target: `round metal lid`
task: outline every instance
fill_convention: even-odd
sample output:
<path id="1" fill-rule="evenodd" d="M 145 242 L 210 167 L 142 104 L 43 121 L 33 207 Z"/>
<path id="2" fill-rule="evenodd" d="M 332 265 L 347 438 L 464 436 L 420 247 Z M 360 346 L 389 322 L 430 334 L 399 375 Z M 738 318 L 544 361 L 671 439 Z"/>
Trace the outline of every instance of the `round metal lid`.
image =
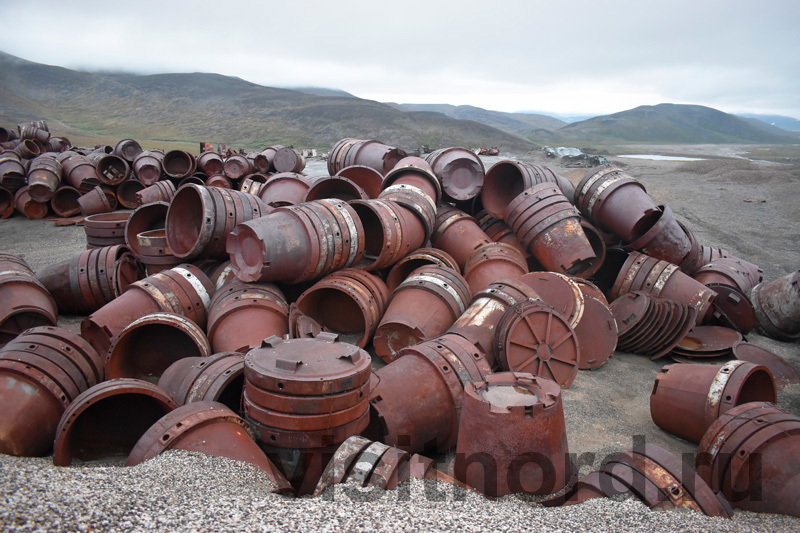
<path id="1" fill-rule="evenodd" d="M 676 350 L 683 353 L 708 354 L 722 355 L 720 352 L 727 352 L 737 343 L 743 340 L 742 334 L 735 330 L 729 328 L 718 326 L 696 326 L 691 332 L 678 342 Z"/>
<path id="2" fill-rule="evenodd" d="M 800 383 L 800 375 L 783 359 L 765 348 L 741 340 L 732 347 L 733 354 L 737 359 L 765 366 L 772 372 L 778 389 L 782 389 L 788 384 L 793 384 Z"/>
<path id="3" fill-rule="evenodd" d="M 607 306 L 592 296 L 584 296 L 584 312 L 574 331 L 580 346 L 578 365 L 579 369 L 594 369 L 600 367 L 613 355 L 618 341 L 616 320 Z"/>
<path id="4" fill-rule="evenodd" d="M 640 292 L 632 292 L 624 295 L 611 302 L 610 307 L 617 323 L 618 336 L 621 337 L 637 325 L 649 309 L 651 298 L 647 294 Z"/>

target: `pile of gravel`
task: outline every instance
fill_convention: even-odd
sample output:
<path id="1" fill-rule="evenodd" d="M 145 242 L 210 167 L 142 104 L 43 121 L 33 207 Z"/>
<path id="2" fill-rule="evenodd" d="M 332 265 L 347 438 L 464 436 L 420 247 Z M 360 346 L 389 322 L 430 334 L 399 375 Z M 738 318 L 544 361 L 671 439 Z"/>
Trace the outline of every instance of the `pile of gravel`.
<path id="1" fill-rule="evenodd" d="M 634 499 L 596 499 L 575 507 L 547 509 L 512 495 L 495 501 L 435 481 L 412 481 L 391 492 L 348 485 L 333 486 L 317 498 L 306 497 L 297 499 L 272 493 L 274 486 L 251 465 L 197 453 L 171 451 L 136 467 L 104 466 L 53 467 L 50 458 L 18 458 L 0 455 L 1 494 L 0 519 L 4 530 L 122 531 L 141 530 L 176 531 L 409 531 L 442 530 L 470 532 L 534 530 L 541 531 L 645 531 L 649 533 L 683 531 L 800 531 L 800 519 L 783 516 L 737 512 L 733 520 L 710 518 L 692 511 L 651 511 Z"/>

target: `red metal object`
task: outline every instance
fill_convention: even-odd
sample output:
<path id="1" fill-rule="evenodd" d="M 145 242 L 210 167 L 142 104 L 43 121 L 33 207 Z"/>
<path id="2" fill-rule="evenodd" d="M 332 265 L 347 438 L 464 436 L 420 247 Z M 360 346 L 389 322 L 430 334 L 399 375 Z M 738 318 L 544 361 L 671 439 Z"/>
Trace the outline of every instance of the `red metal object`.
<path id="1" fill-rule="evenodd" d="M 582 278 L 588 278 L 593 276 L 599 272 L 605 262 L 607 249 L 606 240 L 603 233 L 589 222 L 589 221 L 582 217 L 580 223 L 585 235 L 591 246 L 596 258 L 587 261 L 585 268 L 574 273 L 574 276 Z"/>
<path id="2" fill-rule="evenodd" d="M 123 158 L 113 154 L 108 154 L 100 152 L 95 152 L 87 156 L 95 167 L 97 177 L 104 185 L 115 186 L 127 179 L 130 174 L 130 168 L 127 162 Z"/>
<path id="3" fill-rule="evenodd" d="M 677 223 L 668 205 L 659 205 L 660 215 L 651 228 L 647 229 L 643 235 L 634 241 L 627 243 L 626 248 L 633 250 L 637 250 L 650 256 L 678 265 L 683 261 L 692 249 L 692 243 L 682 227 Z"/>
<path id="4" fill-rule="evenodd" d="M 754 307 L 748 296 L 737 288 L 721 284 L 710 283 L 706 286 L 717 294 L 713 304 L 713 309 L 707 323 L 714 325 L 720 325 L 734 329 L 743 334 L 747 334 L 755 328 L 757 320 Z"/>
<path id="5" fill-rule="evenodd" d="M 97 176 L 95 168 L 91 161 L 85 156 L 69 151 L 58 154 L 57 159 L 62 166 L 63 172 L 63 181 L 85 194 L 102 183 Z"/>
<path id="6" fill-rule="evenodd" d="M 422 266 L 429 265 L 435 265 L 450 268 L 459 273 L 460 268 L 453 258 L 445 252 L 437 248 L 420 248 L 405 256 L 393 266 L 386 278 L 387 287 L 393 292 L 408 276 L 414 270 Z"/>
<path id="7" fill-rule="evenodd" d="M 282 292 L 274 284 L 247 284 L 239 282 L 228 283 L 224 288 L 218 289 L 211 301 L 208 322 L 208 337 L 214 352 L 233 351 L 245 353 L 249 350 L 260 346 L 263 339 L 273 336 L 283 337 L 289 333 L 289 307 Z"/>
<path id="8" fill-rule="evenodd" d="M 227 237 L 236 225 L 260 217 L 265 207 L 259 199 L 251 195 L 237 191 L 191 184 L 180 188 L 172 201 L 168 210 L 165 225 L 169 247 L 175 256 L 181 258 L 224 258 Z"/>
<path id="9" fill-rule="evenodd" d="M 382 189 L 385 190 L 391 186 L 403 184 L 420 189 L 438 205 L 441 201 L 442 193 L 441 184 L 438 178 L 434 175 L 430 166 L 425 160 L 418 157 L 409 156 L 402 159 L 385 175 L 382 184 Z"/>
<path id="10" fill-rule="evenodd" d="M 656 379 L 650 399 L 650 410 L 653 421 L 664 430 L 694 443 L 700 442 L 705 432 L 720 415 L 741 404 L 756 401 L 777 402 L 777 396 L 775 384 L 771 373 L 767 367 L 743 361 L 731 361 L 723 365 L 676 364 L 664 366 Z"/>
<path id="11" fill-rule="evenodd" d="M 317 200 L 332 198 L 345 201 L 358 200 L 366 200 L 368 197 L 367 193 L 359 186 L 349 179 L 341 177 L 320 177 L 313 180 L 313 184 L 308 190 L 304 198 L 305 202 Z"/>
<path id="12" fill-rule="evenodd" d="M 27 183 L 25 166 L 21 162 L 19 156 L 13 152 L 0 152 L 0 184 L 12 193 L 16 191 Z"/>
<path id="13" fill-rule="evenodd" d="M 62 416 L 55 435 L 53 463 L 57 466 L 69 466 L 75 457 L 84 461 L 119 455 L 127 455 L 142 435 L 160 418 L 177 407 L 167 393 L 155 385 L 144 381 L 123 378 L 106 381 L 86 390 L 71 403 Z"/>
<path id="14" fill-rule="evenodd" d="M 33 327 L 42 326 L 55 326 L 58 318 L 56 302 L 25 261 L 18 256 L 0 253 L 0 346 L 4 345 L 23 331 Z"/>
<path id="15" fill-rule="evenodd" d="M 662 217 L 660 209 L 647 194 L 644 186 L 621 169 L 612 165 L 603 165 L 591 169 L 578 184 L 575 195 L 575 204 L 587 218 L 600 228 L 618 235 L 624 242 L 634 242 L 643 236 Z"/>
<path id="16" fill-rule="evenodd" d="M 46 143 L 49 141 L 50 135 L 49 131 L 45 128 L 40 128 L 33 124 L 19 124 L 18 128 L 21 141 L 22 140 L 34 140 L 42 143 Z"/>
<path id="17" fill-rule="evenodd" d="M 284 147 L 281 145 L 276 145 L 265 148 L 260 154 L 265 157 L 269 166 L 266 171 L 274 172 L 274 165 L 273 165 L 275 153 L 280 149 Z"/>
<path id="18" fill-rule="evenodd" d="M 355 165 L 367 166 L 376 170 L 385 175 L 396 165 L 398 161 L 407 156 L 403 150 L 385 145 L 375 140 L 362 140 L 346 138 L 337 142 L 330 151 L 328 159 L 328 171 L 330 175 L 334 175 L 344 168 Z"/>
<path id="19" fill-rule="evenodd" d="M 567 319 L 571 327 L 575 328 L 584 314 L 584 302 L 583 291 L 574 279 L 559 273 L 549 272 L 533 272 L 518 278 L 533 289 L 542 300 Z"/>
<path id="20" fill-rule="evenodd" d="M 583 303 L 584 310 L 574 329 L 579 346 L 578 369 L 583 370 L 589 370 L 598 368 L 607 362 L 616 349 L 618 339 L 616 321 L 611 311 L 605 303 L 591 296 L 584 295 Z"/>
<path id="21" fill-rule="evenodd" d="M 101 213 L 88 216 L 84 220 L 84 230 L 86 234 L 87 243 L 87 247 L 96 247 L 111 246 L 121 244 L 125 244 L 126 240 L 125 235 L 125 227 L 131 215 L 130 211 L 121 213 L 113 212 L 111 213 Z"/>
<path id="22" fill-rule="evenodd" d="M 159 378 L 158 385 L 168 393 L 178 405 L 202 401 L 211 401 L 220 402 L 236 412 L 240 412 L 244 379 L 244 355 L 237 352 L 220 352 L 204 357 L 187 357 L 179 359 L 171 364 Z"/>
<path id="23" fill-rule="evenodd" d="M 123 139 L 117 143 L 114 149 L 114 154 L 123 159 L 129 164 L 132 164 L 136 157 L 143 152 L 141 145 L 136 141 L 132 139 Z"/>
<path id="24" fill-rule="evenodd" d="M 48 204 L 35 201 L 30 197 L 28 185 L 17 190 L 14 196 L 14 203 L 17 211 L 24 215 L 27 219 L 36 220 L 42 219 L 48 214 Z"/>
<path id="25" fill-rule="evenodd" d="M 99 185 L 90 191 L 82 195 L 78 200 L 81 213 L 85 216 L 102 213 L 106 213 L 112 211 L 113 209 L 105 192 Z"/>
<path id="26" fill-rule="evenodd" d="M 15 209 L 14 205 L 14 201 L 13 194 L 9 190 L 4 187 L 0 186 L 0 219 L 6 219 L 13 215 Z"/>
<path id="27" fill-rule="evenodd" d="M 472 151 L 462 148 L 444 148 L 433 152 L 426 156 L 426 160 L 430 165 L 434 174 L 440 179 L 444 193 L 448 199 L 455 201 L 463 201 L 470 200 L 480 194 L 485 175 L 485 168 L 480 158 Z"/>
<path id="28" fill-rule="evenodd" d="M 733 329 L 720 326 L 699 326 L 692 329 L 692 331 L 679 341 L 673 350 L 673 353 L 689 357 L 705 357 L 732 356 L 732 346 L 743 340 L 742 334 Z"/>
<path id="29" fill-rule="evenodd" d="M 27 174 L 28 184 L 28 193 L 34 201 L 45 203 L 51 199 L 60 185 L 63 172 L 61 165 L 54 155 L 48 154 L 37 157 L 31 161 Z"/>
<path id="30" fill-rule="evenodd" d="M 302 172 L 306 164 L 305 160 L 297 151 L 292 148 L 286 147 L 282 147 L 277 150 L 272 160 L 272 165 L 277 173 L 292 172 Z"/>
<path id="31" fill-rule="evenodd" d="M 70 186 L 62 185 L 55 192 L 50 202 L 51 209 L 58 215 L 65 218 L 77 215 L 80 211 L 80 207 L 78 201 L 81 195 L 80 191 Z"/>
<path id="32" fill-rule="evenodd" d="M 388 363 L 395 359 L 403 348 L 443 334 L 467 308 L 471 299 L 470 286 L 462 276 L 452 269 L 433 265 L 417 268 L 393 291 L 391 300 L 375 332 L 373 343 L 376 354 Z"/>
<path id="33" fill-rule="evenodd" d="M 486 173 L 481 194 L 481 198 L 484 209 L 495 218 L 503 219 L 506 206 L 515 198 L 525 190 L 538 184 L 551 183 L 556 185 L 564 195 L 570 194 L 574 190 L 570 182 L 557 174 L 549 168 L 520 162 L 506 160 L 496 163 Z"/>
<path id="34" fill-rule="evenodd" d="M 367 166 L 359 165 L 355 165 L 343 168 L 335 176 L 349 179 L 359 186 L 367 194 L 370 199 L 376 199 L 380 195 L 383 178 L 383 174 L 377 170 Z"/>
<path id="35" fill-rule="evenodd" d="M 184 261 L 174 256 L 167 243 L 166 234 L 165 230 L 162 228 L 140 232 L 136 236 L 137 248 L 138 252 L 135 257 L 143 264 L 148 275 L 151 275 L 164 270 L 176 267 Z"/>
<path id="36" fill-rule="evenodd" d="M 218 153 L 211 151 L 207 151 L 200 154 L 197 158 L 197 169 L 209 176 L 224 174 L 224 163 L 221 157 Z"/>
<path id="37" fill-rule="evenodd" d="M 146 186 L 150 186 L 158 182 L 163 172 L 163 163 L 165 155 L 161 150 L 150 150 L 139 153 L 134 160 L 132 164 L 133 172 L 137 179 Z"/>
<path id="38" fill-rule="evenodd" d="M 431 243 L 437 248 L 441 249 L 455 259 L 460 271 L 464 271 L 468 258 L 477 250 L 493 242 L 473 218 L 456 208 L 448 205 L 442 205 L 437 209 L 435 223 L 431 237 Z"/>
<path id="39" fill-rule="evenodd" d="M 224 163 L 224 172 L 227 177 L 233 180 L 239 179 L 254 172 L 255 170 L 250 160 L 243 155 L 236 154 L 227 158 Z"/>
<path id="40" fill-rule="evenodd" d="M 177 150 L 173 150 L 164 154 L 162 161 L 161 160 L 163 173 L 167 175 L 170 179 L 179 180 L 185 178 L 194 174 L 196 170 L 196 161 L 193 155 L 185 151 Z"/>
<path id="41" fill-rule="evenodd" d="M 464 266 L 464 276 L 468 283 L 473 296 L 485 289 L 493 282 L 500 279 L 518 279 L 528 273 L 527 263 L 524 257 L 516 248 L 507 244 L 493 242 L 484 245 L 475 250 L 468 258 Z"/>
<path id="42" fill-rule="evenodd" d="M 475 215 L 475 218 L 481 228 L 492 241 L 496 242 L 500 242 L 511 245 L 523 254 L 526 259 L 530 256 L 530 252 L 522 244 L 509 226 L 503 220 L 497 219 L 488 214 L 485 210 L 482 210 Z"/>
<path id="43" fill-rule="evenodd" d="M 465 388 L 454 467 L 455 478 L 493 498 L 515 493 L 526 493 L 542 495 L 558 492 L 570 482 L 575 468 L 570 464 L 560 387 L 552 380 L 525 373 L 504 372 L 487 376 L 485 381 L 467 384 Z"/>
<path id="44" fill-rule="evenodd" d="M 290 172 L 275 174 L 269 177 L 259 190 L 259 196 L 264 203 L 273 208 L 297 205 L 303 203 L 307 193 L 313 184 L 309 178 L 303 174 Z"/>
<path id="45" fill-rule="evenodd" d="M 262 173 L 268 173 L 272 167 L 272 161 L 266 157 L 263 153 L 255 152 L 250 152 L 246 154 L 246 158 L 250 161 L 251 166 L 255 168 L 257 172 Z"/>
<path id="46" fill-rule="evenodd" d="M 153 184 L 136 193 L 136 196 L 138 205 L 142 206 L 157 202 L 163 202 L 169 204 L 176 194 L 176 189 L 174 184 L 169 181 L 161 181 Z"/>
<path id="47" fill-rule="evenodd" d="M 420 219 L 424 226 L 426 238 L 430 238 L 434 227 L 437 209 L 433 199 L 425 192 L 421 189 L 412 185 L 402 184 L 396 184 L 384 189 L 379 196 L 379 199 L 393 201 L 410 210 Z"/>
<path id="48" fill-rule="evenodd" d="M 800 383 L 800 374 L 796 371 L 785 360 L 766 349 L 757 345 L 745 341 L 741 341 L 732 346 L 732 353 L 736 359 L 768 367 L 775 381 L 777 390 L 782 390 L 786 385 Z"/>
<path id="49" fill-rule="evenodd" d="M 761 269 L 757 267 L 753 270 L 754 265 L 731 258 L 720 258 L 702 266 L 694 273 L 692 277 L 705 285 L 716 284 L 721 284 L 730 286 L 736 288 L 744 294 L 749 294 L 753 288 L 763 280 L 763 273 Z"/>
<path id="50" fill-rule="evenodd" d="M 256 173 L 252 173 L 243 178 L 240 185 L 239 190 L 246 193 L 251 194 L 258 197 L 264 184 L 269 180 L 269 176 Z"/>
<path id="51" fill-rule="evenodd" d="M 355 200 L 348 203 L 355 212 L 364 227 L 365 237 L 365 248 L 362 262 L 357 266 L 366 270 L 373 271 L 388 267 L 396 263 L 409 253 L 419 248 L 424 242 L 425 236 L 423 223 L 407 209 L 394 202 L 381 200 Z"/>
<path id="52" fill-rule="evenodd" d="M 123 182 L 117 187 L 116 194 L 119 205 L 120 205 L 126 209 L 134 209 L 139 206 L 139 201 L 136 193 L 144 189 L 145 187 L 142 183 L 135 179 L 131 178 Z"/>
<path id="53" fill-rule="evenodd" d="M 220 174 L 216 174 L 208 177 L 205 181 L 205 185 L 208 187 L 218 187 L 228 189 L 232 189 L 233 187 L 231 180 L 224 175 Z"/>
<path id="54" fill-rule="evenodd" d="M 775 280 L 758 284 L 751 291 L 750 298 L 753 303 L 756 314 L 757 322 L 756 326 L 759 331 L 775 339 L 789 341 L 800 339 L 800 270 Z"/>
<path id="55" fill-rule="evenodd" d="M 696 459 L 697 474 L 710 485 L 712 490 L 719 491 L 737 508 L 755 512 L 775 513 L 800 516 L 800 509 L 797 505 L 800 489 L 797 480 L 800 475 L 800 463 L 796 460 L 800 449 L 800 418 L 787 412 L 771 403 L 755 402 L 737 406 L 723 414 L 709 427 L 700 443 Z"/>
<path id="56" fill-rule="evenodd" d="M 41 150 L 35 140 L 29 139 L 21 139 L 15 148 L 11 149 L 22 159 L 32 159 L 37 156 L 41 154 Z"/>
<path id="57" fill-rule="evenodd" d="M 167 212 L 169 205 L 165 202 L 153 202 L 137 208 L 129 217 L 124 229 L 125 241 L 129 248 L 138 256 L 141 252 L 138 242 L 137 236 L 141 233 L 164 228 Z"/>

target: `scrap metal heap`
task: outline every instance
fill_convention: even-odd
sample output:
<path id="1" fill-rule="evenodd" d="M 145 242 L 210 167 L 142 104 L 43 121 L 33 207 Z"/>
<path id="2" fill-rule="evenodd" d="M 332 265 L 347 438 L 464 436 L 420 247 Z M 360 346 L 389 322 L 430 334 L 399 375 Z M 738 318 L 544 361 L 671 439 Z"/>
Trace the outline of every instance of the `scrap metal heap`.
<path id="1" fill-rule="evenodd" d="M 544 505 L 566 505 L 627 492 L 655 509 L 686 507 L 714 516 L 731 517 L 733 507 L 800 516 L 800 420 L 775 406 L 777 389 L 800 379 L 781 358 L 743 338 L 752 330 L 789 343 L 800 339 L 800 271 L 766 283 L 758 266 L 702 243 L 634 178 L 612 164 L 594 168 L 576 185 L 546 167 L 504 160 L 485 170 L 480 158 L 464 148 L 441 148 L 422 160 L 374 140 L 342 139 L 330 151 L 327 177 L 304 176 L 305 160 L 296 150 L 278 145 L 247 155 L 144 150 L 133 139 L 85 150 L 51 135 L 44 120 L 0 131 L 0 215 L 83 217 L 88 249 L 34 273 L 20 257 L 0 253 L 0 452 L 23 456 L 53 454 L 55 465 L 122 454 L 132 466 L 171 448 L 198 451 L 254 463 L 284 492 L 317 495 L 333 484 L 346 482 L 389 489 L 410 478 L 441 480 L 493 497 L 520 492 L 550 496 Z M 600 368 L 617 350 L 671 360 L 654 382 L 650 405 L 654 424 L 699 446 L 696 471 L 665 450 L 650 444 L 622 453 L 581 480 L 569 458 L 561 393 L 585 370 Z M 58 313 L 84 315 L 80 336 L 57 326 Z M 424 454 L 455 451 L 450 471 L 442 472 Z"/>

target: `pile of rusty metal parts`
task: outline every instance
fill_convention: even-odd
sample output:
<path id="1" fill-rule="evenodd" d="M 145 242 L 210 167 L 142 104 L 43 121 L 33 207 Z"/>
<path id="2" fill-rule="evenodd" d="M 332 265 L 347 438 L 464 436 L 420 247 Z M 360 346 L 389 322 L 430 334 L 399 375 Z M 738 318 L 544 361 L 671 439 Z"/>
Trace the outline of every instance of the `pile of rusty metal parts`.
<path id="1" fill-rule="evenodd" d="M 304 159 L 294 149 L 278 146 L 244 155 L 143 150 L 133 139 L 91 149 L 73 148 L 38 122 L 0 130 L 0 209 L 5 217 L 17 210 L 29 218 L 84 215 L 87 249 L 34 273 L 20 256 L 0 254 L 0 452 L 25 457 L 52 453 L 57 466 L 123 454 L 132 466 L 169 449 L 193 450 L 248 461 L 264 471 L 282 492 L 315 494 L 344 481 L 389 489 L 410 478 L 437 479 L 493 497 L 514 493 L 552 495 L 544 505 L 570 505 L 595 497 L 631 494 L 652 508 L 691 508 L 712 516 L 730 517 L 734 508 L 800 515 L 800 419 L 776 407 L 776 391 L 799 377 L 780 357 L 744 339 L 751 330 L 791 343 L 800 339 L 800 271 L 764 283 L 759 266 L 702 243 L 634 178 L 611 164 L 594 168 L 576 185 L 547 167 L 501 160 L 487 170 L 474 152 L 460 148 L 439 149 L 423 159 L 373 140 L 342 139 L 329 152 L 327 177 L 306 177 Z M 623 453 L 581 479 L 569 456 L 561 394 L 582 371 L 600 368 L 617 350 L 671 361 L 654 382 L 650 406 L 654 424 L 699 446 L 695 471 L 663 448 L 648 444 Z M 85 316 L 78 334 L 56 326 L 59 313 Z M 423 455 L 456 451 L 447 473 Z"/>

